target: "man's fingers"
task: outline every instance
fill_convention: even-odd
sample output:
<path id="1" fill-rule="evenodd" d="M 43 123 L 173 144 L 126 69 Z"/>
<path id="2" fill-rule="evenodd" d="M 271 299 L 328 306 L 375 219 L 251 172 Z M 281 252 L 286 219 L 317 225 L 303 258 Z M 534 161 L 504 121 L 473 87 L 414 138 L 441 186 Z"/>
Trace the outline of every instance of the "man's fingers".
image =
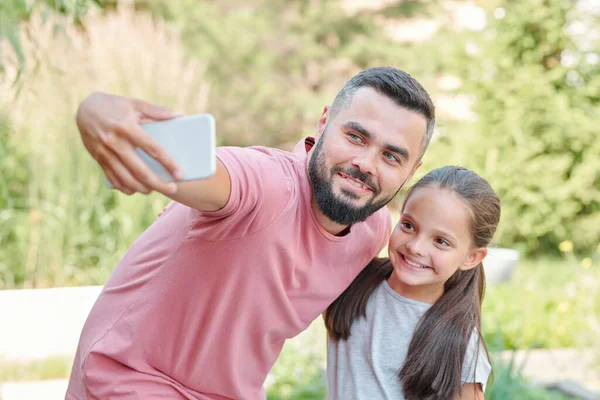
<path id="1" fill-rule="evenodd" d="M 111 168 L 105 165 L 104 167 L 103 165 L 103 170 L 108 180 L 114 189 L 119 190 L 123 189 L 123 185 L 112 170 Z"/>
<path id="2" fill-rule="evenodd" d="M 143 161 L 135 151 L 136 147 L 140 147 L 159 162 L 166 159 L 165 163 L 173 168 L 174 163 L 163 149 L 148 135 L 142 129 L 134 119 L 130 120 L 115 126 L 113 134 L 107 135 L 101 140 L 110 154 L 106 157 L 110 159 L 107 163 L 112 166 L 113 170 L 124 185 L 128 186 L 134 190 L 144 193 L 154 190 L 167 195 L 174 194 L 177 189 L 176 184 L 162 181 Z M 114 158 L 118 159 L 117 163 Z"/>
<path id="3" fill-rule="evenodd" d="M 175 180 L 179 180 L 183 178 L 183 173 L 177 164 L 169 155 L 150 135 L 146 134 L 140 126 L 137 125 L 131 128 L 131 134 L 130 139 L 132 144 L 140 148 L 162 165 Z"/>
<path id="4" fill-rule="evenodd" d="M 119 177 L 124 183 L 126 187 L 134 192 L 144 193 L 145 194 L 149 194 L 151 191 L 147 186 L 135 178 L 120 161 L 115 162 L 115 170 Z"/>
<path id="5" fill-rule="evenodd" d="M 152 191 L 143 183 L 134 177 L 123 163 L 118 153 L 109 148 L 102 151 L 99 161 L 107 174 L 110 171 L 116 179 L 120 182 L 120 186 L 119 190 L 127 194 L 131 194 L 137 192 L 148 194 Z M 121 146 L 126 145 L 124 142 Z M 134 152 L 134 156 L 137 157 L 137 156 Z"/>
<path id="6" fill-rule="evenodd" d="M 130 188 L 122 183 L 115 172 L 108 166 L 104 165 L 103 169 L 108 179 L 111 183 L 113 188 L 125 194 L 130 195 L 136 192 Z"/>
<path id="7" fill-rule="evenodd" d="M 119 159 L 123 170 L 119 170 L 120 175 L 119 176 L 122 180 L 124 175 L 131 175 L 133 181 L 137 183 L 150 190 L 154 190 L 168 195 L 169 194 L 174 194 L 177 188 L 176 184 L 162 181 L 156 174 L 152 172 L 135 151 L 133 146 L 126 142 L 116 148 L 115 152 Z"/>
<path id="8" fill-rule="evenodd" d="M 141 115 L 143 117 L 153 120 L 165 120 L 174 118 L 179 117 L 184 115 L 184 113 L 180 112 L 173 111 L 165 107 L 157 106 L 142 100 L 133 100 L 134 107 Z"/>
<path id="9" fill-rule="evenodd" d="M 150 136 L 146 134 L 140 126 L 137 124 L 130 127 L 130 140 L 163 166 L 175 180 L 179 180 L 183 178 L 183 173 L 177 164 L 162 147 L 157 144 Z M 176 112 L 163 107 L 154 105 L 142 100 L 134 100 L 134 108 L 141 113 L 141 118 L 143 121 L 152 120 L 165 120 L 183 116 L 184 112 Z"/>
<path id="10" fill-rule="evenodd" d="M 125 125 L 117 127 L 117 131 L 119 135 L 125 137 L 126 139 L 132 146 L 141 148 L 144 151 L 163 166 L 172 177 L 176 180 L 183 178 L 183 173 L 181 172 L 179 167 L 163 148 L 149 135 L 144 132 L 140 125 L 135 122 L 131 121 Z"/>

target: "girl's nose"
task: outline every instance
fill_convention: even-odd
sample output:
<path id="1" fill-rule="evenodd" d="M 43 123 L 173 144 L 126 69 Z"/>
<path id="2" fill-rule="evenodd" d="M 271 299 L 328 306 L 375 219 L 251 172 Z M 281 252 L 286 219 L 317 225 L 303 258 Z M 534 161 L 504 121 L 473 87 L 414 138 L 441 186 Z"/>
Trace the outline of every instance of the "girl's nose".
<path id="1" fill-rule="evenodd" d="M 421 257 L 425 255 L 425 252 L 423 248 L 423 244 L 421 240 L 417 237 L 416 237 L 408 242 L 407 242 L 406 246 L 410 253 L 416 256 L 417 256 Z"/>

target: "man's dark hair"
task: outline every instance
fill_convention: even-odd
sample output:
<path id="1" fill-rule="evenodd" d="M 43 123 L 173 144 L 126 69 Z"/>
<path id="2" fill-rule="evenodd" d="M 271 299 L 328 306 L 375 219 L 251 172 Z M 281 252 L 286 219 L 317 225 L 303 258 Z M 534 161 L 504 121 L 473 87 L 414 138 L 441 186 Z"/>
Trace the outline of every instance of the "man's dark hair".
<path id="1" fill-rule="evenodd" d="M 376 67 L 362 71 L 350 79 L 338 93 L 332 105 L 331 110 L 330 118 L 334 118 L 338 111 L 350 106 L 354 95 L 357 90 L 363 87 L 368 87 L 373 89 L 377 92 L 391 99 L 399 106 L 418 113 L 424 116 L 427 122 L 426 131 L 421 147 L 421 157 L 429 144 L 433 135 L 435 124 L 435 107 L 429 95 L 419 82 L 413 78 L 407 73 L 392 67 Z"/>

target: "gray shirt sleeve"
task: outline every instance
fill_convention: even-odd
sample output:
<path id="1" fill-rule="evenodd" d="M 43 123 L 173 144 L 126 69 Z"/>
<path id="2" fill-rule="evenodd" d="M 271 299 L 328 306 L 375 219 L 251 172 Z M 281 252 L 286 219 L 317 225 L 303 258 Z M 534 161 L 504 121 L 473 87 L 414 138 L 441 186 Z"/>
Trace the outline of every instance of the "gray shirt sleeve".
<path id="1" fill-rule="evenodd" d="M 479 336 L 475 330 L 471 337 L 470 342 L 465 355 L 465 359 L 463 364 L 462 375 L 461 379 L 463 383 L 480 383 L 484 392 L 485 392 L 487 381 L 492 368 L 483 345 L 479 340 Z"/>

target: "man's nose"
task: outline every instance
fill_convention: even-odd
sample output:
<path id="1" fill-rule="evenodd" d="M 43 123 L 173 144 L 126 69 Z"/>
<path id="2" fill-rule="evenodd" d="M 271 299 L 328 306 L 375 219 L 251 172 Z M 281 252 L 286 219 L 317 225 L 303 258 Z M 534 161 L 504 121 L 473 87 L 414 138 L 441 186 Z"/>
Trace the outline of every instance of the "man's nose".
<path id="1" fill-rule="evenodd" d="M 375 175 L 377 168 L 377 153 L 373 151 L 366 150 L 357 155 L 353 158 L 352 163 L 359 171 L 366 174 Z"/>

